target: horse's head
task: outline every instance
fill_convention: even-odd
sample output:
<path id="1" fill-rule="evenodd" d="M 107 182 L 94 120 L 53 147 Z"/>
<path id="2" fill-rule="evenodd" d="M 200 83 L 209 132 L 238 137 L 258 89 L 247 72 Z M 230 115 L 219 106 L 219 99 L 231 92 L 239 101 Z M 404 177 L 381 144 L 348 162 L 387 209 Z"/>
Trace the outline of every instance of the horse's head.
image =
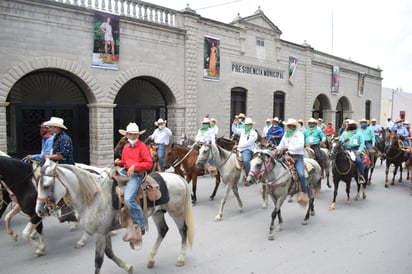
<path id="1" fill-rule="evenodd" d="M 271 152 L 269 151 L 263 150 L 259 150 L 253 154 L 252 158 L 250 162 L 250 170 L 248 176 L 247 174 L 246 182 L 250 184 L 259 181 L 262 177 L 267 172 L 267 168 L 270 166 L 272 158 Z"/>
<path id="2" fill-rule="evenodd" d="M 153 144 L 150 144 L 148 145 L 149 149 L 152 159 L 152 160 L 154 163 L 158 161 L 158 151 L 159 147 Z"/>
<path id="3" fill-rule="evenodd" d="M 204 167 L 205 162 L 209 159 L 211 152 L 211 142 L 209 141 L 206 142 L 201 145 L 201 146 L 199 150 L 199 154 L 197 159 L 196 164 L 199 168 L 203 169 Z"/>
<path id="4" fill-rule="evenodd" d="M 57 164 L 49 159 L 46 160 L 40 171 L 41 172 L 39 180 L 38 179 L 37 193 L 36 212 L 38 216 L 42 217 L 46 215 L 57 207 L 57 203 L 65 196 L 66 190 L 64 186 L 60 183 L 58 183 L 60 179 L 58 177 L 56 172 Z"/>
<path id="5" fill-rule="evenodd" d="M 343 151 L 343 148 L 341 142 L 337 139 L 333 139 L 330 146 L 330 151 L 329 149 L 328 155 L 331 160 L 335 160 L 337 155 L 340 151 Z"/>

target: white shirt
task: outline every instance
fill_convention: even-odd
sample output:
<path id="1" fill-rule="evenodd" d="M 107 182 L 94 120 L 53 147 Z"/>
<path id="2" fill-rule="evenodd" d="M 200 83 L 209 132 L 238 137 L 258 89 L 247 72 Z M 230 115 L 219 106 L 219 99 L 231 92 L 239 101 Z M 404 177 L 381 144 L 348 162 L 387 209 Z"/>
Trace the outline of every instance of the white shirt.
<path id="1" fill-rule="evenodd" d="M 240 135 L 239 142 L 237 147 L 240 153 L 246 150 L 250 150 L 254 152 L 255 150 L 255 143 L 257 139 L 258 136 L 256 131 L 252 128 L 248 133 L 245 133 L 245 128 L 238 128 L 233 132 Z"/>
<path id="2" fill-rule="evenodd" d="M 282 138 L 279 144 L 276 148 L 277 150 L 281 150 L 284 148 L 288 148 L 288 152 L 291 154 L 300 155 L 304 155 L 304 136 L 302 132 L 298 130 L 295 130 L 294 134 L 290 137 L 286 137 L 286 132 L 285 134 Z"/>
<path id="3" fill-rule="evenodd" d="M 212 138 L 215 138 L 215 136 L 210 128 L 206 129 L 208 130 L 202 131 L 202 129 L 199 129 L 197 134 L 194 141 L 203 143 L 205 142 L 212 141 Z"/>
<path id="4" fill-rule="evenodd" d="M 170 141 L 170 137 L 172 136 L 172 133 L 170 129 L 166 127 L 162 129 L 159 128 L 155 129 L 155 130 L 151 136 L 151 139 L 153 139 L 154 143 L 168 145 Z"/>

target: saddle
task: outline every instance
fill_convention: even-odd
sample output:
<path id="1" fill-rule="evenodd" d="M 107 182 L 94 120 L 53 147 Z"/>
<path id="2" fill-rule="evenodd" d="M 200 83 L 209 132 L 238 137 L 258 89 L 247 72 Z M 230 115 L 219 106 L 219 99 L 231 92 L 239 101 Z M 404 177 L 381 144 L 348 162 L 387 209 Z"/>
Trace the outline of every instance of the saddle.
<path id="1" fill-rule="evenodd" d="M 285 155 L 284 159 L 288 166 L 292 175 L 292 179 L 293 183 L 291 185 L 289 189 L 289 194 L 293 194 L 301 191 L 301 186 L 298 174 L 295 167 L 295 160 L 292 156 L 288 155 Z M 308 178 L 315 170 L 314 166 L 309 162 L 304 159 L 304 168 L 305 178 Z"/>

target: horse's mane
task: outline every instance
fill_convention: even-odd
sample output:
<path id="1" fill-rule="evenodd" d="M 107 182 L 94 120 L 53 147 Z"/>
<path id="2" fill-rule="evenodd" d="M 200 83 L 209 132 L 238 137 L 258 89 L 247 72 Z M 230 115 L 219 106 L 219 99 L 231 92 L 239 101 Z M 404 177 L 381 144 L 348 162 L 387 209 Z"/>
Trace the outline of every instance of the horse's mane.
<path id="1" fill-rule="evenodd" d="M 61 164 L 58 166 L 61 166 L 69 170 L 75 174 L 78 180 L 80 188 L 80 194 L 87 205 L 90 205 L 92 202 L 96 193 L 99 191 L 99 187 L 98 176 L 78 167 L 77 167 L 73 165 Z M 69 184 L 72 182 L 66 182 Z"/>

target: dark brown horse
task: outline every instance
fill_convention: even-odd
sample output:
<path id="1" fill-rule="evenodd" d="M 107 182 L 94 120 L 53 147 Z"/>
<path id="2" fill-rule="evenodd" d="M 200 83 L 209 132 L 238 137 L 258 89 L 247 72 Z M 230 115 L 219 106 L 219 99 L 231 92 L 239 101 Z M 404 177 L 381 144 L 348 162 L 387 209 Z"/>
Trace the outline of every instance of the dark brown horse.
<path id="1" fill-rule="evenodd" d="M 203 170 L 196 166 L 196 161 L 198 157 L 199 153 L 197 149 L 193 148 L 186 147 L 178 144 L 171 144 L 166 148 L 165 157 L 165 167 L 166 169 L 172 166 L 174 169 L 176 174 L 178 174 L 185 178 L 188 183 L 192 182 L 192 202 L 195 204 L 197 201 L 197 197 L 196 193 L 197 189 L 197 178 L 203 174 Z M 213 200 L 215 196 L 220 183 L 221 182 L 219 172 L 215 176 L 216 180 L 214 189 L 212 193 L 209 198 Z"/>
<path id="2" fill-rule="evenodd" d="M 390 140 L 390 146 L 386 152 L 385 153 L 386 165 L 385 176 L 386 174 L 385 181 L 385 187 L 388 189 L 389 185 L 388 175 L 391 164 L 393 164 L 394 165 L 393 176 L 392 180 L 391 185 L 394 185 L 395 177 L 398 169 L 399 167 L 400 173 L 400 174 L 398 182 L 402 182 L 402 173 L 403 169 L 402 166 L 403 162 L 407 161 L 408 157 L 406 153 L 402 148 L 401 142 L 396 134 L 396 133 L 391 135 Z"/>

